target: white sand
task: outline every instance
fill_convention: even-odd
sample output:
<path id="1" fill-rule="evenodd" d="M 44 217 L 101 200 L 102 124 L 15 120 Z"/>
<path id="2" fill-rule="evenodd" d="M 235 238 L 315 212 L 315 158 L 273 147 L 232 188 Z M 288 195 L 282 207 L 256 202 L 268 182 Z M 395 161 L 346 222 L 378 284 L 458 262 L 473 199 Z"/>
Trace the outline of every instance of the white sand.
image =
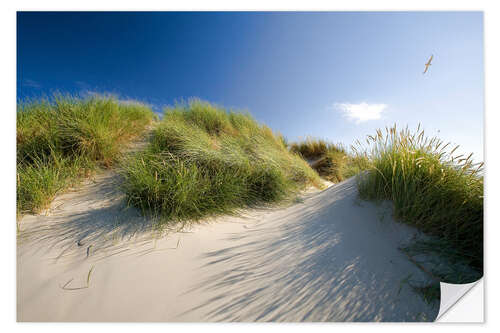
<path id="1" fill-rule="evenodd" d="M 429 306 L 403 281 L 410 276 L 411 281 L 423 281 L 428 278 L 396 248 L 415 234 L 415 230 L 392 221 L 389 208 L 358 200 L 355 181 L 351 179 L 320 192 L 305 194 L 303 200 L 287 207 L 246 211 L 242 217 L 225 217 L 190 228 L 187 232 L 175 232 L 155 241 L 148 222 L 133 209 L 124 210 L 123 197 L 118 191 L 112 175 L 106 174 L 77 192 L 61 195 L 53 204 L 54 209 L 46 216 L 26 216 L 22 221 L 18 244 L 17 294 L 18 298 L 17 312 L 19 321 L 394 321 L 433 320 L 439 311 L 438 306 Z M 60 288 L 73 279 L 65 288 L 85 287 L 90 267 L 94 267 L 88 289 L 66 290 Z M 85 245 L 77 246 L 79 239 Z"/>

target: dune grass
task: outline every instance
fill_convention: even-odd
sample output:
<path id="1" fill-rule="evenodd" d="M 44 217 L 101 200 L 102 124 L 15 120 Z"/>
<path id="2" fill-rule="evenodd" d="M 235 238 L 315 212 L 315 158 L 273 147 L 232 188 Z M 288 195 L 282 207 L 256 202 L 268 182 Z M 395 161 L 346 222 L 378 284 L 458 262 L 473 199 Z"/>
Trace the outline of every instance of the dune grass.
<path id="1" fill-rule="evenodd" d="M 432 235 L 443 241 L 447 249 L 452 248 L 453 256 L 461 261 L 466 260 L 469 265 L 482 274 L 483 260 L 483 187 L 482 164 L 473 164 L 472 153 L 466 157 L 453 155 L 459 146 L 450 149 L 450 144 L 445 144 L 436 137 L 430 138 L 419 127 L 413 132 L 407 128 L 400 130 L 395 127 L 387 128 L 384 134 L 380 129 L 375 134 L 367 136 L 367 146 L 362 146 L 358 141 L 358 146 L 354 148 L 360 156 L 368 158 L 370 164 L 367 172 L 359 176 L 359 191 L 361 198 L 379 200 L 390 199 L 394 204 L 394 214 L 396 219 L 416 227 L 428 235 Z"/>
<path id="2" fill-rule="evenodd" d="M 25 213 L 36 213 L 48 206 L 57 193 L 77 183 L 82 178 L 88 176 L 99 167 L 108 168 L 117 161 L 125 144 L 142 133 L 151 122 L 154 116 L 150 108 L 139 103 L 132 103 L 120 101 L 112 97 L 95 96 L 82 99 L 69 96 L 56 95 L 52 98 L 30 101 L 22 101 L 18 104 L 17 121 L 17 212 L 21 215 Z"/>
<path id="3" fill-rule="evenodd" d="M 313 169 L 323 178 L 332 182 L 340 182 L 357 174 L 368 167 L 368 163 L 367 158 L 360 156 L 356 156 L 349 154 L 343 146 L 338 144 L 334 144 L 321 139 L 307 138 L 306 140 L 290 144 L 289 149 L 293 152 L 298 154 L 308 161 Z"/>
<path id="4" fill-rule="evenodd" d="M 322 186 L 320 179 L 304 160 L 297 155 L 289 152 L 282 137 L 274 133 L 267 127 L 256 122 L 250 114 L 230 111 L 206 102 L 194 99 L 187 103 L 166 109 L 164 113 L 164 118 L 154 131 L 149 147 L 145 150 L 128 159 L 124 167 L 124 190 L 127 194 L 129 203 L 152 215 L 159 217 L 162 222 L 195 220 L 206 216 L 231 213 L 239 208 L 279 201 L 308 185 Z"/>
<path id="5" fill-rule="evenodd" d="M 307 159 L 312 160 L 320 158 L 324 156 L 330 152 L 336 152 L 345 153 L 344 149 L 338 145 L 333 144 L 322 139 L 316 139 L 309 136 L 306 140 L 298 142 L 291 143 L 289 148 L 291 151 L 299 154 L 303 157 Z"/>

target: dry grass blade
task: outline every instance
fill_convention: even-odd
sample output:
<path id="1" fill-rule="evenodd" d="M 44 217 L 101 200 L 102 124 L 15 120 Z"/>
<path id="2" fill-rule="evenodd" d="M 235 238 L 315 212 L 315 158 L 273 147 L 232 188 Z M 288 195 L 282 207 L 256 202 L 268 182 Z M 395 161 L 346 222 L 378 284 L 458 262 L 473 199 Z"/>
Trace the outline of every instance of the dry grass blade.
<path id="1" fill-rule="evenodd" d="M 73 278 L 72 278 L 66 282 L 63 286 L 60 286 L 61 289 L 71 291 L 86 289 L 90 287 L 90 283 L 91 275 L 93 271 L 95 266 L 91 266 L 87 275 L 86 284 L 85 286 L 79 287 L 68 287 L 68 285 L 75 279 Z"/>

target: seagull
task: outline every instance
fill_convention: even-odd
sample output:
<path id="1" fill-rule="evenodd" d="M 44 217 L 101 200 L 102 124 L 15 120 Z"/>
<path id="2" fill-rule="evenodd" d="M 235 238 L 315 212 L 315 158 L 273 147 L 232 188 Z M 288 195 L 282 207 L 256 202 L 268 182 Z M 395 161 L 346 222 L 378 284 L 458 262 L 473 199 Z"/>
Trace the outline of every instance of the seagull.
<path id="1" fill-rule="evenodd" d="M 425 65 L 426 66 L 424 71 L 423 74 L 425 74 L 427 72 L 428 68 L 431 64 L 432 58 L 433 60 L 433 56 L 432 54 L 428 61 Z"/>

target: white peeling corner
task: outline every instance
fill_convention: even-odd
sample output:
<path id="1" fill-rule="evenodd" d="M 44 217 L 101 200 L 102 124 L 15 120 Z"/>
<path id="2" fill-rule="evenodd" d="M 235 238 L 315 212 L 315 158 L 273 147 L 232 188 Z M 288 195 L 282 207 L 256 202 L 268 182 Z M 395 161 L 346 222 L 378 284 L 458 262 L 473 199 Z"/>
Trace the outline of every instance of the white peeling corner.
<path id="1" fill-rule="evenodd" d="M 440 288 L 441 292 L 440 309 L 436 321 L 441 322 L 483 322 L 484 320 L 483 309 L 484 299 L 483 278 L 475 282 L 467 284 L 451 284 L 440 282 Z M 475 289 L 471 291 L 472 287 Z"/>

